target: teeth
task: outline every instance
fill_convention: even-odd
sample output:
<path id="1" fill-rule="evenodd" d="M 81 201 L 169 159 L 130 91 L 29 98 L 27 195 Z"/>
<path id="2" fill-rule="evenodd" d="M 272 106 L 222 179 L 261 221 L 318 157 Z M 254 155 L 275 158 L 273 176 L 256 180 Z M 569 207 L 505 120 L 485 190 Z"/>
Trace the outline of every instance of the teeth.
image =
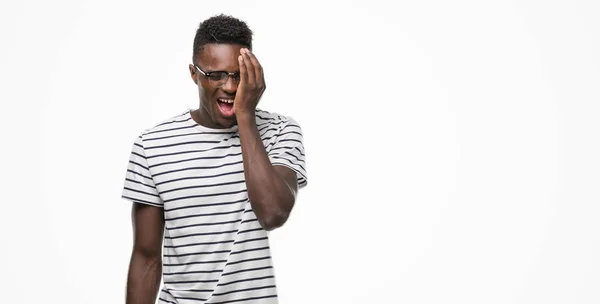
<path id="1" fill-rule="evenodd" d="M 232 103 L 235 101 L 232 99 L 219 99 L 220 102 L 227 103 Z"/>

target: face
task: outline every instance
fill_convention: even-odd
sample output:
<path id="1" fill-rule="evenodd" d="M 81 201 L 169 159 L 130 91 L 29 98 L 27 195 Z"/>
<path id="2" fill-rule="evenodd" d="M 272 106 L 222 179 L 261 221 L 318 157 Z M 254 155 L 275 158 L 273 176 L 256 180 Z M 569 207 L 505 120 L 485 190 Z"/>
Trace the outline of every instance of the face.
<path id="1" fill-rule="evenodd" d="M 237 77 L 231 76 L 227 78 L 225 83 L 221 84 L 214 80 L 214 75 L 210 77 L 205 76 L 191 64 L 189 67 L 192 78 L 198 89 L 200 101 L 200 108 L 196 111 L 194 119 L 202 125 L 213 128 L 228 128 L 236 124 L 236 120 L 233 111 L 233 102 L 238 86 Z M 238 57 L 240 54 L 240 50 L 245 46 L 234 44 L 206 44 L 204 48 L 197 56 L 194 63 L 200 70 L 206 73 L 221 71 L 232 73 L 239 73 Z"/>

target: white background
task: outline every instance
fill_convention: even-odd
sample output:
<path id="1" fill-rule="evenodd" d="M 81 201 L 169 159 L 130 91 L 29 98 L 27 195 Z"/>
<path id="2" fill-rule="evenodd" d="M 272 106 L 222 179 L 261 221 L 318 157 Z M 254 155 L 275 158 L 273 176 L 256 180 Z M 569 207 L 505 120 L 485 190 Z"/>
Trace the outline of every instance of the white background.
<path id="1" fill-rule="evenodd" d="M 197 92 L 188 73 L 194 34 L 200 20 L 222 12 L 243 18 L 255 32 L 255 52 L 264 67 L 268 86 L 260 107 L 294 117 L 303 126 L 309 178 L 287 225 L 271 233 L 281 303 L 505 303 L 600 303 L 600 55 L 599 1 L 371 1 L 266 2 L 262 1 L 87 1 L 3 1 L 0 7 L 1 55 L 0 84 L 2 209 L 0 223 L 0 294 L 2 303 L 123 303 L 132 236 L 129 203 L 119 198 L 132 142 L 141 131 L 198 104 Z"/>

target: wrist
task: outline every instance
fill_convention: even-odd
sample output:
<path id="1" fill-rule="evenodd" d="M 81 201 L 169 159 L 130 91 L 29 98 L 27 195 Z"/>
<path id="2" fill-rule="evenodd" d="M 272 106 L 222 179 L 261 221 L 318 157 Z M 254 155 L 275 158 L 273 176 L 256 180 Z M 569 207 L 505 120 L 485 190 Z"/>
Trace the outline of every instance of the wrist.
<path id="1" fill-rule="evenodd" d="M 235 114 L 238 126 L 239 125 L 243 125 L 241 126 L 248 125 L 255 125 L 256 123 L 256 118 L 255 113 L 253 110 L 252 112 L 248 111 L 238 111 L 240 112 Z"/>

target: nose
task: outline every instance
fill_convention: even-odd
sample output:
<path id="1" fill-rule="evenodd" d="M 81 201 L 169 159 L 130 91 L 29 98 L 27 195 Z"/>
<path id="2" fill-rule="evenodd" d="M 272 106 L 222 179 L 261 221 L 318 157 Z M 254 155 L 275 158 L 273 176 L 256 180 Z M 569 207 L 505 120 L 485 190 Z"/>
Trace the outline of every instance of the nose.
<path id="1" fill-rule="evenodd" d="M 234 80 L 232 76 L 228 76 L 225 82 L 221 88 L 222 88 L 222 90 L 228 93 L 232 94 L 236 92 L 238 84 Z"/>

